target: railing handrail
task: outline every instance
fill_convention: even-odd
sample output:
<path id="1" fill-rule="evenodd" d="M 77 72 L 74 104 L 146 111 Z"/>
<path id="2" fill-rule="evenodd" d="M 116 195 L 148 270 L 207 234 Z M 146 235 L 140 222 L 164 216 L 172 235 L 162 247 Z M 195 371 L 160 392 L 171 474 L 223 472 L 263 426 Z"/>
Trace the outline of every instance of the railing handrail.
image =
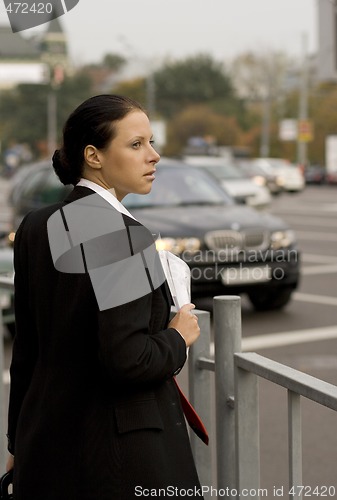
<path id="1" fill-rule="evenodd" d="M 247 353 L 235 353 L 234 356 L 236 366 L 259 376 L 317 403 L 325 406 L 333 410 L 337 411 L 337 386 L 277 362 L 253 352 Z"/>
<path id="2" fill-rule="evenodd" d="M 240 296 L 220 296 L 214 298 L 214 359 L 198 342 L 193 345 L 193 362 L 189 368 L 198 379 L 198 384 L 193 392 L 197 393 L 196 405 L 199 411 L 201 401 L 209 423 L 211 410 L 208 403 L 209 391 L 199 381 L 201 374 L 215 372 L 215 403 L 216 425 L 215 438 L 211 443 L 216 449 L 217 490 L 228 487 L 231 493 L 228 497 L 232 500 L 240 498 L 240 492 L 248 488 L 258 492 L 260 485 L 260 458 L 258 377 L 263 378 L 288 390 L 288 443 L 289 465 L 289 486 L 303 485 L 302 470 L 301 396 L 331 409 L 337 411 L 337 386 L 252 352 L 241 353 L 241 311 Z M 212 471 L 203 465 L 202 474 L 203 484 L 212 484 Z M 196 459 L 198 470 L 200 457 L 202 465 L 206 463 L 206 455 L 209 451 L 201 448 Z M 205 492 L 205 500 L 211 500 L 210 492 Z M 296 496 L 291 498 L 297 500 L 301 496 Z"/>

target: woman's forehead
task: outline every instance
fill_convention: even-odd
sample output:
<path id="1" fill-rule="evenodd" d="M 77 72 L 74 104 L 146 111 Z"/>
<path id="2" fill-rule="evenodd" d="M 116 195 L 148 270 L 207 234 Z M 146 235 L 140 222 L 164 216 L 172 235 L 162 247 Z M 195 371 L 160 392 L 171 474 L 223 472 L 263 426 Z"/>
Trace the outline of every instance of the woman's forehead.
<path id="1" fill-rule="evenodd" d="M 116 123 L 116 131 L 118 136 L 128 136 L 132 137 L 135 136 L 139 136 L 144 137 L 152 134 L 151 128 L 149 120 L 147 116 L 144 112 L 139 110 L 135 110 L 130 112 L 123 118 Z"/>

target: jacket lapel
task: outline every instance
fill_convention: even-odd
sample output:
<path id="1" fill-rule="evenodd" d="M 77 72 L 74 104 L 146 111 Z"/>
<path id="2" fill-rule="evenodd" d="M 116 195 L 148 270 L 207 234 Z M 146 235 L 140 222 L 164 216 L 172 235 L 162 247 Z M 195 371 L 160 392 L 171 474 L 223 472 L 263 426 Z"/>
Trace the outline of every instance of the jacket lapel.
<path id="1" fill-rule="evenodd" d="M 64 201 L 65 204 L 68 204 L 77 200 L 96 193 L 96 192 L 85 186 L 75 186 L 73 190 L 67 196 Z M 167 282 L 165 281 L 162 286 L 163 294 L 169 308 L 173 305 L 173 301 Z M 137 220 L 137 222 L 126 215 L 122 213 L 124 220 L 126 226 L 131 225 L 141 225 Z M 109 204 L 112 209 L 116 209 Z"/>

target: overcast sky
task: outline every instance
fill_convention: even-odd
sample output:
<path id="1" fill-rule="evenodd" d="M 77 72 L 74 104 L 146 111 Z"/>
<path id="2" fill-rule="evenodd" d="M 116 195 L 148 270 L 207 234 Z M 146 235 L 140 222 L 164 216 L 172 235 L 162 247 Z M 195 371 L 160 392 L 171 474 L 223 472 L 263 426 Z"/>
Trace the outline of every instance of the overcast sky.
<path id="1" fill-rule="evenodd" d="M 248 50 L 258 51 L 281 50 L 295 56 L 301 56 L 301 35 L 307 32 L 309 52 L 317 50 L 317 3 L 330 0 L 96 0 L 81 0 L 74 9 L 60 18 L 69 40 L 70 54 L 76 65 L 88 62 L 99 62 L 105 53 L 114 52 L 145 59 L 167 57 L 180 58 L 202 52 L 212 54 L 216 59 L 229 61 L 235 56 Z M 4 2 L 0 0 L 0 23 L 8 23 L 4 6 Z M 32 29 L 22 32 L 26 35 L 33 33 Z"/>

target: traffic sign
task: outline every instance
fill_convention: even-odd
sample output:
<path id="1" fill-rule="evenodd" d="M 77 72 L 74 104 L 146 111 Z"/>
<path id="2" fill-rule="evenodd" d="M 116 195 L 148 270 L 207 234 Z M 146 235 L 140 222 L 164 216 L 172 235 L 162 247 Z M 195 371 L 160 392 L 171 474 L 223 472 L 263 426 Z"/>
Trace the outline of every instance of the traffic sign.
<path id="1" fill-rule="evenodd" d="M 298 141 L 301 142 L 309 142 L 313 140 L 313 124 L 311 120 L 299 120 L 298 123 Z"/>

